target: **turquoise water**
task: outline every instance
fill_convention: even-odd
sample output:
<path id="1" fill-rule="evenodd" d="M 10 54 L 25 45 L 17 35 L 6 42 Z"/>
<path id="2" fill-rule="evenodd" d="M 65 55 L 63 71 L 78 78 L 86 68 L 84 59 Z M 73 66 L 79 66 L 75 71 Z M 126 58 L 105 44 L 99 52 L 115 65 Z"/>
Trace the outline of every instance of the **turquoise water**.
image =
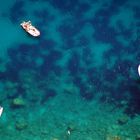
<path id="1" fill-rule="evenodd" d="M 140 81 L 137 70 L 140 58 L 140 2 L 137 0 L 72 0 L 23 0 L 19 1 L 15 0 L 9 1 L 1 2 L 0 9 L 0 28 L 1 32 L 0 45 L 0 104 L 4 109 L 2 116 L 0 118 L 0 139 L 7 140 L 140 140 Z M 21 28 L 20 23 L 25 20 L 26 21 L 31 20 L 33 25 L 39 29 L 42 34 L 38 37 L 34 38 L 28 34 Z"/>

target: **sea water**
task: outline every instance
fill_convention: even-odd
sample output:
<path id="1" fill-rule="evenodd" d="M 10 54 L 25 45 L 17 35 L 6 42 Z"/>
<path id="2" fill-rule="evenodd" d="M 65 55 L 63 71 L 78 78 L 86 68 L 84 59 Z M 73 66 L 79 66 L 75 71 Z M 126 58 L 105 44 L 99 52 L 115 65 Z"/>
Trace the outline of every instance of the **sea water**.
<path id="1" fill-rule="evenodd" d="M 0 104 L 4 109 L 0 118 L 0 137 L 4 140 L 72 140 L 136 140 L 140 139 L 140 81 L 137 69 L 140 62 L 140 2 L 137 0 L 97 0 L 23 0 L 19 1 L 15 0 L 9 0 L 5 1 L 1 1 L 0 8 L 0 29 L 1 33 L 0 42 Z M 20 25 L 22 21 L 30 21 L 42 34 L 38 37 L 34 37 L 25 32 Z"/>

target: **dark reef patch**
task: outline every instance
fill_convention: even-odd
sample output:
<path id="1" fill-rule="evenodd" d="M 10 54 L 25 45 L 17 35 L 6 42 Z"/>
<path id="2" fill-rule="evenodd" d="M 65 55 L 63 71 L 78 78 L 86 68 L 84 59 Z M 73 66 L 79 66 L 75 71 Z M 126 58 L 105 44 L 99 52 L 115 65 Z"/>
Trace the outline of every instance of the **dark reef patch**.
<path id="1" fill-rule="evenodd" d="M 74 37 L 78 32 L 79 34 L 80 29 L 81 31 L 81 26 L 77 24 L 73 23 L 71 24 L 64 24 L 60 25 L 58 30 L 61 34 L 63 38 L 68 39 Z"/>
<path id="2" fill-rule="evenodd" d="M 16 23 L 20 21 L 18 20 L 22 21 L 23 17 L 27 14 L 26 13 L 23 8 L 24 8 L 25 2 L 22 0 L 18 1 L 16 1 L 10 10 L 10 18 L 13 23 Z"/>
<path id="3" fill-rule="evenodd" d="M 75 76 L 73 80 L 74 84 L 80 89 L 80 96 L 84 99 L 88 101 L 90 101 L 94 98 L 95 92 L 95 90 L 91 87 L 89 85 L 88 81 L 84 81 L 81 76 Z"/>
<path id="4" fill-rule="evenodd" d="M 103 9 L 101 10 L 96 13 L 94 18 L 90 21 L 93 26 L 95 27 L 94 30 L 95 28 L 94 36 L 97 41 L 99 41 L 109 43 L 113 43 L 116 39 L 115 40 L 116 34 L 116 33 L 115 29 L 112 28 L 108 26 L 109 24 L 109 19 L 110 19 L 112 15 L 112 11 L 108 11 Z"/>
<path id="5" fill-rule="evenodd" d="M 91 65 L 93 61 L 92 58 L 91 49 L 87 46 L 85 47 L 83 47 L 82 58 L 83 63 L 84 62 L 86 66 L 85 67 L 90 65 L 90 63 Z"/>
<path id="6" fill-rule="evenodd" d="M 102 89 L 102 84 L 103 86 L 102 82 L 103 84 L 102 79 L 101 75 L 100 77 L 100 72 L 95 69 L 97 68 L 90 68 L 87 72 L 88 79 L 88 83 L 92 84 L 90 85 L 95 85 L 95 86 L 97 90 L 97 91 Z"/>
<path id="7" fill-rule="evenodd" d="M 54 40 L 50 40 L 42 39 L 39 41 L 38 47 L 39 46 L 44 50 L 50 50 L 54 49 L 55 45 L 56 47 L 56 42 Z"/>
<path id="8" fill-rule="evenodd" d="M 79 37 L 77 46 L 84 47 L 89 45 L 89 39 L 85 36 L 83 35 Z"/>
<path id="9" fill-rule="evenodd" d="M 94 18 L 90 21 L 91 23 L 95 28 L 94 36 L 98 42 L 99 41 L 109 43 L 113 44 L 111 45 L 115 44 L 116 40 L 116 37 L 117 33 L 114 28 L 109 27 L 109 25 L 112 15 L 113 17 L 116 13 L 117 14 L 119 6 L 122 6 L 126 1 L 121 2 L 112 1 L 110 5 L 111 6 L 106 7 L 102 7 L 101 9 L 97 11 Z M 131 30 L 124 30 L 122 33 L 122 35 L 127 37 L 127 38 L 131 36 Z"/>
<path id="10" fill-rule="evenodd" d="M 124 37 L 124 39 L 129 41 L 129 40 L 132 36 L 133 30 L 132 32 L 132 28 L 128 29 L 124 26 L 126 25 L 123 25 L 122 21 L 118 20 L 117 23 L 117 28 L 119 29 L 119 33 L 116 35 L 120 35 Z"/>
<path id="11" fill-rule="evenodd" d="M 140 93 L 139 95 L 140 91 L 140 84 L 131 84 L 129 87 L 130 98 L 129 98 L 126 110 L 125 109 L 125 113 L 131 117 L 133 117 L 137 114 L 140 114 Z"/>
<path id="12" fill-rule="evenodd" d="M 84 84 L 83 83 L 80 87 L 80 93 L 81 97 L 87 100 L 87 101 L 91 101 L 94 97 L 94 91 L 89 88 L 89 87 Z"/>
<path id="13" fill-rule="evenodd" d="M 21 44 L 19 47 L 15 48 L 9 48 L 8 51 L 8 55 L 10 59 L 9 60 L 6 65 L 6 74 L 8 78 L 8 79 L 15 80 L 15 81 L 18 80 L 18 74 L 21 70 L 26 69 L 34 69 L 38 70 L 39 68 L 37 64 L 37 60 L 38 56 L 39 58 L 43 57 L 40 55 L 40 48 L 35 44 L 29 45 L 25 44 Z"/>
<path id="14" fill-rule="evenodd" d="M 129 48 L 127 49 L 125 49 L 123 45 L 119 42 L 117 41 L 113 41 L 112 44 L 112 48 L 104 53 L 104 56 L 103 54 L 105 62 L 111 62 L 111 60 L 114 56 L 115 57 L 118 59 L 115 61 L 120 61 L 121 63 L 121 58 L 122 54 L 125 54 L 125 52 L 128 52 Z"/>
<path id="15" fill-rule="evenodd" d="M 76 47 L 75 42 L 76 41 L 72 38 L 68 38 L 70 39 L 65 39 L 64 42 L 63 48 L 66 49 L 71 49 Z"/>
<path id="16" fill-rule="evenodd" d="M 109 69 L 105 69 L 105 71 L 104 69 L 102 74 L 103 74 L 104 81 L 112 82 L 113 81 L 117 78 L 116 72 L 114 72 L 114 71 Z"/>
<path id="17" fill-rule="evenodd" d="M 45 104 L 43 103 L 47 102 L 48 99 L 51 98 L 55 97 L 57 94 L 55 90 L 53 89 L 47 89 L 46 91 L 46 95 L 45 92 L 43 96 L 42 94 L 41 104 Z"/>
<path id="18" fill-rule="evenodd" d="M 61 59 L 62 55 L 62 53 L 60 51 L 56 50 L 50 50 L 49 54 L 46 56 L 44 56 L 44 62 L 40 69 L 41 71 L 40 70 L 41 75 L 42 75 L 46 74 L 45 75 L 49 73 L 47 72 L 53 71 L 57 73 L 60 73 L 61 72 L 61 68 L 56 64 L 59 59 Z"/>
<path id="19" fill-rule="evenodd" d="M 36 44 L 29 45 L 27 44 L 21 44 L 19 48 L 17 50 L 18 52 L 26 56 L 27 55 L 32 55 L 30 56 L 35 57 L 39 55 L 40 49 Z"/>
<path id="20" fill-rule="evenodd" d="M 34 13 L 33 13 L 35 17 L 41 19 L 39 20 L 40 24 L 44 25 L 44 26 L 47 26 L 48 21 L 54 22 L 53 21 L 55 17 L 52 15 L 51 15 L 47 9 L 43 9 L 41 10 L 37 11 L 39 10 L 34 11 Z M 43 24 L 45 23 L 45 25 Z"/>
<path id="21" fill-rule="evenodd" d="M 73 74 L 73 76 L 79 73 L 77 72 L 80 72 L 80 58 L 79 60 L 80 56 L 77 52 L 73 52 L 73 54 L 72 54 L 70 59 L 68 63 L 68 69 L 70 72 L 72 76 Z"/>
<path id="22" fill-rule="evenodd" d="M 74 12 L 74 16 L 79 19 L 82 19 L 83 15 L 89 10 L 91 9 L 91 8 L 90 4 L 89 4 L 85 2 L 81 3 L 79 3 L 79 6 L 78 4 Z"/>
<path id="23" fill-rule="evenodd" d="M 11 48 L 8 50 L 8 54 L 10 58 L 10 63 L 7 65 L 9 66 L 8 69 L 13 69 L 15 67 L 16 70 L 19 70 L 25 68 L 35 68 L 35 59 L 38 54 L 39 50 L 38 49 L 35 45 L 30 45 L 22 44 L 20 47 L 16 48 Z"/>
<path id="24" fill-rule="evenodd" d="M 127 60 L 119 60 L 121 61 L 118 60 L 115 64 L 113 69 L 116 70 L 114 71 L 127 79 L 129 76 L 129 71 L 133 64 L 131 61 Z"/>
<path id="25" fill-rule="evenodd" d="M 76 5 L 79 5 L 79 1 L 77 0 L 72 0 L 68 1 L 64 0 L 49 0 L 49 1 L 54 7 L 55 8 L 59 9 L 60 11 L 65 13 L 69 12 L 74 13 L 72 12 L 76 10 L 74 9 L 78 6 Z"/>
<path id="26" fill-rule="evenodd" d="M 133 7 L 134 17 L 139 19 L 140 17 L 140 13 L 139 6 L 135 6 Z"/>
<path id="27" fill-rule="evenodd" d="M 30 0 L 28 1 L 34 2 L 41 1 L 39 0 Z"/>

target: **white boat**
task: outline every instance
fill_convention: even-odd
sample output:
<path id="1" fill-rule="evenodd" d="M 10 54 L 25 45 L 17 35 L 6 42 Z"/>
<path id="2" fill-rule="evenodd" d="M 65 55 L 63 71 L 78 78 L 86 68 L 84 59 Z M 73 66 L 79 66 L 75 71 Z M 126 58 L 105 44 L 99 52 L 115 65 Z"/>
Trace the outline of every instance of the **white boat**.
<path id="1" fill-rule="evenodd" d="M 138 67 L 138 73 L 140 77 L 140 64 Z"/>
<path id="2" fill-rule="evenodd" d="M 0 118 L 3 112 L 3 107 L 0 106 Z"/>
<path id="3" fill-rule="evenodd" d="M 25 31 L 29 33 L 31 35 L 35 37 L 40 36 L 40 32 L 36 27 L 32 26 L 31 21 L 26 21 L 28 22 L 23 21 L 20 25 L 21 25 L 24 30 L 25 28 Z"/>

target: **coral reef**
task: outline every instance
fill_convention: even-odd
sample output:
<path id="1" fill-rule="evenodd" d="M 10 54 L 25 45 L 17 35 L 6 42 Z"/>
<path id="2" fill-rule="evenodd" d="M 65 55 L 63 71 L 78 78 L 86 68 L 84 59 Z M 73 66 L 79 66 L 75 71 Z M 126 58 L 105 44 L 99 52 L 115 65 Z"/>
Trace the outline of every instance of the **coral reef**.
<path id="1" fill-rule="evenodd" d="M 15 128 L 19 131 L 26 129 L 28 126 L 27 122 L 24 120 L 18 120 L 17 122 L 16 120 Z"/>
<path id="2" fill-rule="evenodd" d="M 16 97 L 18 98 L 14 98 L 12 101 L 12 102 L 11 106 L 15 108 L 22 107 L 24 107 L 26 104 L 24 100 L 20 97 Z"/>

